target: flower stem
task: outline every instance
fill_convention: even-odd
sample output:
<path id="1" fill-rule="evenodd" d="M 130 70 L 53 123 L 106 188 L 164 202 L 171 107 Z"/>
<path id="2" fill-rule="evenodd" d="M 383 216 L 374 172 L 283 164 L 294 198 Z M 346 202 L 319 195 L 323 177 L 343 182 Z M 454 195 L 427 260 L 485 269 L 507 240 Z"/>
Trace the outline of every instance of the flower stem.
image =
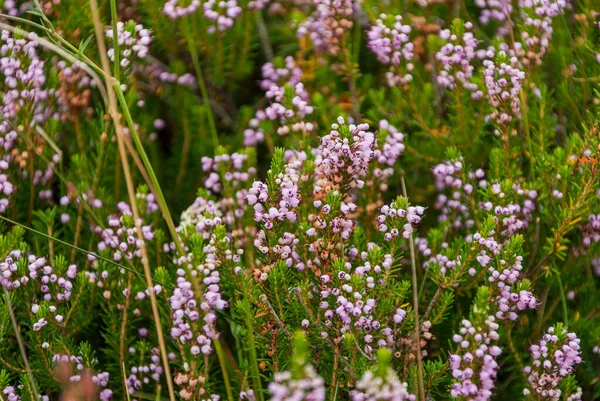
<path id="1" fill-rule="evenodd" d="M 409 237 L 409 241 L 411 264 L 413 295 L 413 305 L 415 322 L 414 336 L 417 364 L 419 391 L 419 401 L 425 401 L 425 394 L 423 374 L 422 360 L 420 340 L 420 327 L 418 303 L 418 289 L 416 267 L 416 262 L 414 241 L 412 232 Z M 407 194 L 404 176 L 402 174 L 401 180 L 403 196 L 407 198 Z"/>
<path id="2" fill-rule="evenodd" d="M 560 292 L 561 301 L 563 316 L 563 320 L 564 324 L 568 326 L 569 325 L 568 312 L 567 304 L 564 289 L 561 278 L 561 273 L 557 270 L 553 270 L 556 276 Z"/>
<path id="3" fill-rule="evenodd" d="M 210 98 L 209 98 L 201 67 L 196 47 L 194 46 L 193 37 L 191 30 L 191 26 L 187 23 L 186 36 L 187 36 L 188 48 L 191 56 L 197 79 L 206 111 L 214 147 L 216 148 L 219 144 L 218 136 L 214 118 L 210 104 Z"/>
<path id="4" fill-rule="evenodd" d="M 234 401 L 233 396 L 230 379 L 225 360 L 225 357 L 220 342 L 218 338 L 213 338 L 213 342 L 217 355 L 221 369 L 224 383 L 226 390 L 228 401 Z"/>

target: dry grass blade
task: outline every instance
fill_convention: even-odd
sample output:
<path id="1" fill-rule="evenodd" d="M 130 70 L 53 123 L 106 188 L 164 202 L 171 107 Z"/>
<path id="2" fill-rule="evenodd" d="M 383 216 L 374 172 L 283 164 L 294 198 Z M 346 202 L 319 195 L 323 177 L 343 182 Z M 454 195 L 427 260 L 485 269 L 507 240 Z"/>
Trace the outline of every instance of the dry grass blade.
<path id="1" fill-rule="evenodd" d="M 157 301 L 153 289 L 153 281 L 143 234 L 141 228 L 134 184 L 128 161 L 125 141 L 126 141 L 118 112 L 116 95 L 113 87 L 118 84 L 111 75 L 106 46 L 103 35 L 101 22 L 98 9 L 98 5 L 96 0 L 90 0 L 90 2 L 97 44 L 100 54 L 102 67 L 107 85 L 108 104 L 109 112 L 115 126 L 119 152 L 126 182 L 127 189 L 137 233 L 139 239 L 141 244 L 140 249 L 142 253 L 142 262 L 147 284 L 149 290 L 154 322 L 156 327 L 159 346 L 166 381 L 170 400 L 175 401 L 175 396 L 166 347 Z"/>

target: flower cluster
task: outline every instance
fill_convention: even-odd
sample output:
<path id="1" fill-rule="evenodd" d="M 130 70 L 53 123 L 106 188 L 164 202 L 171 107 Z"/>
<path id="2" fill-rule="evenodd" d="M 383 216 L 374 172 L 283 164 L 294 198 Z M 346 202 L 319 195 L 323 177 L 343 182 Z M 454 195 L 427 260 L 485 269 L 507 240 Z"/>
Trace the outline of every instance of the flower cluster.
<path id="1" fill-rule="evenodd" d="M 435 205 L 435 208 L 441 211 L 438 219 L 441 221 L 450 221 L 451 226 L 458 229 L 472 227 L 474 223 L 469 206 L 470 200 L 476 187 L 486 186 L 487 182 L 483 178 L 485 174 L 483 170 L 479 169 L 469 175 L 470 180 L 466 180 L 463 168 L 463 160 L 452 160 L 446 161 L 435 166 L 432 171 L 435 177 L 437 190 L 441 190 L 448 189 L 453 192 L 448 196 L 442 193 L 438 195 Z"/>
<path id="2" fill-rule="evenodd" d="M 265 139 L 265 129 L 260 123 L 272 121 L 279 123 L 276 129 L 277 135 L 285 135 L 298 132 L 305 134 L 313 132 L 317 126 L 314 122 L 305 121 L 306 117 L 312 114 L 315 109 L 309 103 L 309 94 L 300 80 L 302 73 L 292 57 L 288 56 L 285 60 L 277 59 L 264 65 L 262 69 L 263 79 L 260 83 L 261 88 L 266 92 L 266 97 L 270 102 L 269 106 L 263 110 L 258 110 L 254 118 L 249 121 L 249 128 L 244 131 L 244 145 L 253 146 Z"/>
<path id="3" fill-rule="evenodd" d="M 235 19 L 241 14 L 242 8 L 238 5 L 237 0 L 208 0 L 203 3 L 204 14 L 205 18 L 213 23 L 207 28 L 207 32 L 210 34 L 217 32 L 222 32 L 232 27 L 233 27 Z"/>
<path id="4" fill-rule="evenodd" d="M 6 0 L 3 5 L 4 10 L 6 10 L 6 14 L 13 17 L 17 16 L 21 14 L 27 10 L 27 4 L 26 2 L 24 3 L 17 0 Z"/>
<path id="5" fill-rule="evenodd" d="M 487 90 L 485 94 L 489 102 L 493 109 L 490 117 L 501 127 L 508 125 L 515 118 L 520 117 L 521 101 L 519 97 L 525 77 L 525 72 L 519 68 L 518 59 L 514 56 L 509 57 L 505 51 L 502 50 L 497 53 L 495 60 L 488 59 L 483 62 L 485 68 L 484 75 L 484 82 Z"/>
<path id="6" fill-rule="evenodd" d="M 149 361 L 140 361 L 140 364 L 136 366 L 131 366 L 130 371 L 130 375 L 128 376 L 126 381 L 128 389 L 130 395 L 133 395 L 135 391 L 140 391 L 143 384 L 147 384 L 151 381 L 159 383 L 163 373 L 163 369 L 160 362 L 159 352 L 158 348 L 155 347 L 150 350 Z M 138 351 L 133 346 L 129 350 L 129 354 L 134 354 Z"/>
<path id="7" fill-rule="evenodd" d="M 149 48 L 152 41 L 152 34 L 150 30 L 144 28 L 141 24 L 136 24 L 133 20 L 126 23 L 119 21 L 117 24 L 117 35 L 116 42 L 118 43 L 120 52 L 119 56 L 121 67 L 125 68 L 130 66 L 133 59 L 145 59 L 149 53 Z M 112 26 L 105 29 L 105 36 L 114 41 L 113 34 L 114 34 Z M 111 61 L 114 61 L 115 55 L 115 49 L 111 46 L 108 50 L 108 55 Z"/>
<path id="8" fill-rule="evenodd" d="M 192 253 L 178 259 L 177 282 L 169 301 L 172 312 L 172 327 L 170 333 L 172 338 L 183 344 L 189 344 L 189 352 L 194 356 L 212 353 L 212 339 L 219 337 L 216 328 L 217 311 L 228 307 L 228 302 L 222 299 L 220 284 L 220 275 L 217 269 L 218 262 L 217 251 L 217 245 L 218 239 L 213 235 L 210 242 L 202 251 L 205 255 L 203 260 L 198 260 L 198 253 Z M 240 256 L 235 254 L 234 261 L 240 261 Z"/>
<path id="9" fill-rule="evenodd" d="M 482 97 L 483 93 L 472 79 L 475 68 L 473 62 L 477 56 L 477 49 L 479 42 L 469 30 L 473 28 L 471 23 L 465 23 L 463 26 L 466 31 L 461 35 L 454 33 L 449 29 L 440 30 L 440 38 L 446 42 L 436 54 L 435 57 L 441 65 L 441 70 L 436 78 L 439 85 L 447 89 L 452 90 L 459 84 L 465 89 L 471 92 L 472 99 L 478 99 Z"/>
<path id="10" fill-rule="evenodd" d="M 404 136 L 396 127 L 392 125 L 386 120 L 380 120 L 377 133 L 378 143 L 375 149 L 374 156 L 375 160 L 381 165 L 384 166 L 393 167 L 396 163 L 396 162 L 405 150 L 405 145 L 403 144 Z M 381 138 L 384 138 L 382 142 Z"/>
<path id="11" fill-rule="evenodd" d="M 300 27 L 297 32 L 299 37 L 308 36 L 311 40 L 316 51 L 336 55 L 340 53 L 348 34 L 351 30 L 353 26 L 353 19 L 354 6 L 352 0 L 315 0 L 316 9 Z"/>
<path id="12" fill-rule="evenodd" d="M 299 83 L 300 83 L 302 75 L 302 71 L 296 63 L 294 58 L 292 56 L 288 56 L 284 59 L 277 59 L 271 62 L 265 63 L 261 68 L 262 75 L 263 79 L 260 83 L 261 90 L 268 91 L 273 87 L 282 87 L 286 85 L 294 86 Z"/>
<path id="13" fill-rule="evenodd" d="M 191 206 L 190 206 L 182 213 L 179 226 L 177 228 L 177 232 L 184 234 L 189 233 L 191 227 L 193 227 L 192 233 L 194 231 L 201 234 L 204 239 L 209 239 L 212 233 L 212 228 L 219 224 L 223 224 L 223 213 L 222 209 L 223 207 L 220 201 L 216 202 L 201 196 L 198 196 Z"/>
<path id="14" fill-rule="evenodd" d="M 175 384 L 179 386 L 181 389 L 178 394 L 185 400 L 190 400 L 196 393 L 198 396 L 202 396 L 205 394 L 206 390 L 205 386 L 206 378 L 202 375 L 195 377 L 187 373 L 179 372 L 174 379 Z M 209 397 L 211 398 L 206 398 L 206 400 L 215 401 L 219 401 L 220 397 L 214 394 Z"/>
<path id="15" fill-rule="evenodd" d="M 493 211 L 498 218 L 503 228 L 501 233 L 505 238 L 509 238 L 519 232 L 523 232 L 529 225 L 533 219 L 532 215 L 536 205 L 535 201 L 538 195 L 537 191 L 524 189 L 518 184 L 513 184 L 508 190 L 499 183 L 493 183 L 489 188 L 492 199 L 486 202 L 481 202 L 480 207 L 484 210 Z M 506 202 L 508 197 L 512 197 L 514 201 Z"/>
<path id="16" fill-rule="evenodd" d="M 271 401 L 283 401 L 292 399 L 300 401 L 325 401 L 325 384 L 323 378 L 317 375 L 312 365 L 307 364 L 302 369 L 300 373 L 297 377 L 288 371 L 284 371 L 276 373 L 273 382 L 269 383 L 268 390 L 272 394 Z"/>
<path id="17" fill-rule="evenodd" d="M 407 383 L 401 382 L 392 368 L 388 368 L 383 375 L 378 376 L 374 371 L 367 371 L 356 383 L 354 389 L 350 391 L 350 397 L 352 401 L 401 401 L 406 400 L 413 401 L 417 398 L 408 392 Z"/>
<path id="18" fill-rule="evenodd" d="M 9 181 L 8 175 L 4 173 L 0 173 L 0 194 L 7 196 L 0 199 L 0 213 L 4 213 L 9 205 L 9 199 L 8 199 L 15 189 L 14 185 Z M 7 170 L 9 166 L 8 162 L 5 160 L 0 160 L 0 171 Z"/>
<path id="19" fill-rule="evenodd" d="M 165 84 L 174 84 L 191 88 L 197 88 L 197 80 L 192 74 L 188 73 L 179 74 L 177 73 L 168 71 L 163 65 L 153 60 L 148 60 L 148 62 L 143 64 L 135 63 L 134 68 L 135 72 L 139 75 L 140 79 L 144 79 L 148 84 L 148 92 L 157 92 Z M 164 121 L 160 120 L 163 123 L 154 124 L 154 128 L 158 130 L 164 128 Z"/>
<path id="20" fill-rule="evenodd" d="M 264 223 L 266 229 L 272 229 L 275 221 L 280 221 L 287 220 L 293 222 L 297 220 L 297 213 L 294 209 L 299 206 L 300 200 L 299 187 L 300 175 L 298 171 L 302 164 L 301 160 L 297 160 L 293 163 L 287 164 L 282 172 L 273 177 L 274 183 L 280 188 L 273 188 L 270 197 L 268 185 L 260 181 L 255 181 L 248 193 L 247 198 L 248 204 L 254 206 L 254 219 L 255 221 Z"/>
<path id="21" fill-rule="evenodd" d="M 319 193 L 330 189 L 339 188 L 344 190 L 348 188 L 360 188 L 365 184 L 361 178 L 367 173 L 369 163 L 374 157 L 375 135 L 368 131 L 369 125 L 364 123 L 357 125 L 351 124 L 346 126 L 344 118 L 338 117 L 338 124 L 332 124 L 330 134 L 321 138 L 321 142 L 316 151 L 315 163 L 316 169 L 315 173 L 316 177 L 314 192 Z"/>
<path id="22" fill-rule="evenodd" d="M 0 38 L 0 75 L 4 83 L 2 104 L 0 108 L 0 133 L 3 137 L 0 143 L 6 150 L 10 150 L 17 138 L 17 134 L 10 122 L 14 122 L 18 119 L 20 124 L 24 124 L 28 127 L 44 122 L 53 115 L 52 100 L 56 98 L 58 92 L 53 88 L 46 88 L 47 77 L 44 70 L 45 62 L 38 54 L 38 43 L 35 34 L 30 34 L 28 38 L 16 38 L 8 30 L 2 30 Z M 19 120 L 20 113 L 27 111 Z"/>
<path id="23" fill-rule="evenodd" d="M 52 363 L 56 366 L 63 365 L 63 371 L 65 365 L 69 367 L 65 370 L 69 373 L 68 381 L 71 383 L 76 383 L 81 381 L 82 375 L 85 373 L 84 358 L 81 356 L 62 354 L 59 353 L 52 356 Z M 105 388 L 97 395 L 101 401 L 107 401 L 111 399 L 113 395 L 113 391 L 108 388 L 106 388 L 108 384 L 110 374 L 107 372 L 102 372 L 92 376 L 91 379 L 94 384 L 100 388 Z"/>
<path id="24" fill-rule="evenodd" d="M 184 17 L 193 14 L 202 6 L 204 15 L 206 19 L 212 22 L 207 29 L 208 33 L 222 32 L 232 27 L 236 18 L 241 14 L 242 10 L 238 5 L 237 0 L 229 0 L 223 1 L 209 0 L 203 3 L 198 0 L 192 0 L 186 5 L 181 5 L 181 0 L 167 0 L 164 5 L 162 11 L 171 19 L 175 19 Z"/>
<path id="25" fill-rule="evenodd" d="M 369 252 L 362 252 L 354 262 L 354 266 L 349 262 L 336 264 L 332 272 L 327 274 L 321 274 L 318 278 L 321 285 L 318 292 L 320 301 L 319 308 L 323 314 L 325 327 L 320 333 L 322 337 L 327 338 L 330 332 L 336 335 L 343 335 L 347 333 L 354 333 L 365 353 L 370 354 L 379 347 L 394 347 L 393 325 L 401 323 L 407 314 L 403 309 L 397 309 L 395 315 L 387 317 L 386 321 L 380 321 L 377 317 L 377 301 L 374 297 L 376 285 L 384 282 L 392 266 L 392 255 L 383 253 L 376 245 L 371 244 Z"/>
<path id="26" fill-rule="evenodd" d="M 401 234 L 403 238 L 408 238 L 412 235 L 413 229 L 421 220 L 425 210 L 425 208 L 418 206 L 414 207 L 410 206 L 405 209 L 401 208 L 398 204 L 403 203 L 407 203 L 399 200 L 389 205 L 384 205 L 380 210 L 382 214 L 377 217 L 378 228 L 380 232 L 385 232 L 384 239 L 389 241 L 397 237 Z"/>
<path id="27" fill-rule="evenodd" d="M 380 120 L 376 134 L 376 142 L 374 148 L 374 157 L 371 165 L 371 169 L 365 184 L 370 194 L 376 195 L 387 190 L 389 185 L 388 180 L 394 173 L 394 168 L 398 160 L 405 150 L 404 139 L 404 135 L 396 127 L 392 125 L 386 120 Z"/>
<path id="28" fill-rule="evenodd" d="M 574 367 L 582 362 L 581 353 L 579 344 L 580 342 L 575 333 L 568 333 L 565 327 L 558 325 L 555 327 L 550 327 L 547 332 L 538 343 L 530 347 L 532 361 L 532 366 L 526 366 L 525 372 L 528 376 L 529 387 L 524 390 L 524 395 L 535 394 L 543 400 L 558 401 L 561 396 L 561 391 L 558 387 L 562 379 L 574 372 Z"/>
<path id="29" fill-rule="evenodd" d="M 490 274 L 488 278 L 489 283 L 496 288 L 497 294 L 493 296 L 494 308 L 498 310 L 495 315 L 497 319 L 505 319 L 516 320 L 518 317 L 517 311 L 522 311 L 528 309 L 535 309 L 539 305 L 539 301 L 535 297 L 532 292 L 524 288 L 519 288 L 524 284 L 517 281 L 523 268 L 522 264 L 523 257 L 519 255 L 510 255 L 512 260 L 499 259 L 498 264 L 492 263 L 488 269 Z M 479 261 L 484 267 L 489 258 L 484 252 L 477 257 Z M 479 238 L 480 242 L 484 238 Z M 475 238 L 478 234 L 473 237 Z"/>
<path id="30" fill-rule="evenodd" d="M 594 243 L 600 242 L 600 215 L 590 214 L 588 217 L 588 221 L 580 227 L 582 238 L 582 244 L 584 248 L 588 248 Z"/>
<path id="31" fill-rule="evenodd" d="M 186 5 L 181 5 L 181 0 L 167 0 L 164 5 L 162 10 L 169 18 L 174 19 L 180 18 L 192 14 L 198 10 L 201 4 L 200 0 L 192 0 Z"/>
<path id="32" fill-rule="evenodd" d="M 496 358 L 502 353 L 502 349 L 495 344 L 499 338 L 498 331 L 499 327 L 493 316 L 489 316 L 480 326 L 466 319 L 461 322 L 461 328 L 458 333 L 453 336 L 452 340 L 459 345 L 458 351 L 449 356 L 449 363 L 455 381 L 450 390 L 450 395 L 454 398 L 463 398 L 471 400 L 489 400 L 492 396 L 492 391 L 495 386 L 495 381 L 499 367 Z"/>
<path id="33" fill-rule="evenodd" d="M 12 386 L 7 386 L 2 390 L 2 394 L 6 396 L 8 401 L 18 401 L 20 400 L 20 396 L 16 394 L 16 389 Z"/>
<path id="34" fill-rule="evenodd" d="M 230 155 L 228 154 L 221 154 L 212 158 L 205 156 L 201 158 L 203 171 L 209 173 L 204 185 L 205 188 L 215 193 L 220 193 L 225 185 L 235 188 L 242 183 L 249 182 L 256 173 L 255 167 L 245 167 L 248 160 L 248 155 L 236 152 Z M 223 182 L 219 174 L 225 170 Z"/>
<path id="35" fill-rule="evenodd" d="M 119 202 L 118 207 L 119 213 L 111 215 L 108 219 L 108 228 L 103 228 L 99 226 L 95 226 L 95 232 L 100 235 L 101 240 L 98 244 L 98 252 L 112 251 L 112 257 L 115 261 L 119 261 L 123 259 L 128 260 L 142 257 L 142 247 L 145 246 L 144 241 L 150 241 L 154 239 L 154 232 L 151 225 L 143 225 L 143 221 L 134 221 L 132 214 L 130 205 L 125 202 Z M 136 225 L 139 225 L 144 238 L 142 241 L 138 236 Z"/>
<path id="36" fill-rule="evenodd" d="M 600 129 L 593 114 L 578 111 L 600 104 L 598 34 L 593 1 L 545 0 L 402 1 L 318 0 L 174 0 L 105 2 L 99 11 L 107 25 L 90 24 L 89 8 L 71 7 L 66 0 L 4 0 L 0 40 L 0 292 L 0 377 L 3 400 L 17 401 L 50 392 L 36 400 L 88 398 L 112 399 L 177 397 L 185 401 L 314 401 L 491 400 L 496 398 L 575 401 L 594 398 L 593 366 L 599 356 L 595 283 L 600 275 Z M 118 113 L 106 113 L 106 95 L 114 94 L 94 60 L 117 62 Z M 539 341 L 534 317 L 541 322 L 569 319 L 581 340 L 558 324 Z M 107 40 L 107 52 L 93 42 L 94 32 Z M 581 375 L 574 373 L 584 359 L 588 364 Z M 116 129 L 124 125 L 125 149 Z M 18 357 L 24 341 L 28 360 Z M 32 386 L 26 373 L 35 370 Z"/>
<path id="37" fill-rule="evenodd" d="M 410 35 L 412 29 L 410 25 L 404 25 L 402 16 L 398 15 L 393 17 L 382 14 L 375 24 L 370 29 L 367 34 L 368 38 L 368 46 L 371 51 L 375 53 L 380 62 L 390 66 L 390 70 L 386 74 L 388 85 L 395 86 L 399 84 L 406 84 L 413 80 L 411 73 L 414 67 L 412 63 L 414 56 L 414 43 L 411 42 Z"/>
<path id="38" fill-rule="evenodd" d="M 523 63 L 526 67 L 534 67 L 540 65 L 550 43 L 553 31 L 552 24 L 554 18 L 562 13 L 567 5 L 567 0 L 519 0 L 518 5 L 523 23 L 523 27 L 520 32 L 522 41 L 517 48 L 517 52 Z"/>
<path id="39" fill-rule="evenodd" d="M 59 93 L 59 98 L 61 109 L 61 120 L 74 120 L 79 114 L 84 113 L 89 116 L 94 112 L 90 107 L 92 93 L 92 89 L 96 87 L 96 81 L 89 76 L 83 69 L 80 63 L 76 63 L 69 65 L 62 60 L 57 63 L 57 67 L 59 71 L 60 88 Z"/>
<path id="40" fill-rule="evenodd" d="M 495 22 L 499 25 L 497 36 L 502 37 L 509 33 L 508 20 L 509 16 L 513 13 L 513 5 L 511 0 L 475 0 L 475 5 L 482 9 L 479 18 L 480 22 L 485 25 Z"/>
<path id="41" fill-rule="evenodd" d="M 73 281 L 75 278 L 78 270 L 76 265 L 70 265 L 64 269 L 56 269 L 48 263 L 48 259 L 41 257 L 36 257 L 34 254 L 24 255 L 22 251 L 17 250 L 13 250 L 5 260 L 0 263 L 0 285 L 9 290 L 15 290 L 21 287 L 33 286 L 39 291 L 42 300 L 48 302 L 56 301 L 59 302 L 66 302 L 71 298 L 73 287 Z M 39 304 L 33 304 L 32 309 L 33 314 L 37 313 L 39 309 Z M 48 310 L 52 313 L 56 312 L 56 306 L 50 304 Z M 57 315 L 56 320 L 60 323 L 63 316 Z"/>
<path id="42" fill-rule="evenodd" d="M 455 229 L 471 228 L 475 222 L 473 217 L 481 211 L 492 212 L 496 215 L 503 229 L 500 234 L 505 238 L 509 238 L 515 234 L 526 230 L 533 218 L 533 213 L 536 206 L 535 201 L 538 195 L 537 191 L 522 188 L 520 184 L 500 183 L 496 182 L 491 184 L 485 179 L 485 173 L 483 169 L 479 169 L 465 173 L 462 159 L 454 159 L 439 164 L 432 168 L 438 190 L 447 190 L 451 193 L 439 193 L 434 207 L 442 212 L 437 219 L 441 221 L 448 221 Z M 477 189 L 484 194 L 482 199 L 478 196 Z"/>

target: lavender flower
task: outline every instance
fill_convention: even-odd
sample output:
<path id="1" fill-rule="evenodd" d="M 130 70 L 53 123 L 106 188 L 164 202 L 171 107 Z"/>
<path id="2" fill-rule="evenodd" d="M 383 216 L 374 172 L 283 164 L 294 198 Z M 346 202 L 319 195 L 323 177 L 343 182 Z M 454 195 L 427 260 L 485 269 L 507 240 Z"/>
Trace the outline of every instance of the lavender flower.
<path id="1" fill-rule="evenodd" d="M 228 154 L 221 154 L 211 158 L 205 156 L 201 158 L 203 171 L 209 173 L 208 177 L 205 182 L 205 188 L 219 194 L 223 188 L 223 183 L 219 174 L 221 171 L 225 170 L 225 175 L 224 179 L 227 181 L 229 186 L 237 187 L 242 183 L 250 181 L 251 177 L 256 174 L 256 168 L 244 166 L 248 160 L 248 155 L 236 152 L 230 155 Z"/>
<path id="2" fill-rule="evenodd" d="M 46 75 L 44 71 L 45 63 L 38 55 L 38 45 L 35 39 L 35 34 L 30 34 L 30 38 L 15 38 L 8 30 L 2 30 L 0 38 L 0 74 L 6 86 L 3 90 L 3 101 L 0 110 L 0 133 L 3 137 L 0 143 L 6 150 L 11 150 L 17 138 L 17 134 L 8 122 L 14 123 L 19 120 L 17 124 L 24 124 L 28 127 L 43 123 L 53 115 L 52 101 L 56 99 L 57 93 L 54 89 L 46 89 Z M 28 112 L 19 117 L 21 111 Z"/>
<path id="3" fill-rule="evenodd" d="M 513 12 L 513 8 L 512 1 L 508 0 L 476 0 L 475 5 L 482 9 L 479 20 L 484 26 L 493 22 L 497 23 L 499 27 L 497 32 L 497 36 L 502 37 L 509 33 L 508 18 Z"/>
<path id="4" fill-rule="evenodd" d="M 139 358 L 136 365 L 132 366 L 130 369 L 130 373 L 126 381 L 128 390 L 130 395 L 133 395 L 135 391 L 140 391 L 143 385 L 152 382 L 159 383 L 164 372 L 160 359 L 160 354 L 158 348 L 154 347 L 147 353 L 146 344 L 142 342 L 137 348 L 132 347 L 128 350 L 132 357 L 138 354 Z"/>
<path id="5" fill-rule="evenodd" d="M 462 25 L 458 23 L 453 26 L 453 31 L 448 29 L 440 31 L 440 38 L 446 42 L 436 54 L 435 56 L 441 65 L 441 70 L 437 77 L 437 81 L 439 85 L 453 91 L 458 83 L 465 89 L 471 92 L 471 97 L 475 99 L 481 98 L 483 94 L 476 84 L 472 79 L 475 68 L 473 62 L 476 58 L 479 42 L 474 36 L 473 32 L 462 32 L 464 30 L 472 29 L 472 24 L 468 22 Z M 463 33 L 454 33 L 454 31 Z"/>

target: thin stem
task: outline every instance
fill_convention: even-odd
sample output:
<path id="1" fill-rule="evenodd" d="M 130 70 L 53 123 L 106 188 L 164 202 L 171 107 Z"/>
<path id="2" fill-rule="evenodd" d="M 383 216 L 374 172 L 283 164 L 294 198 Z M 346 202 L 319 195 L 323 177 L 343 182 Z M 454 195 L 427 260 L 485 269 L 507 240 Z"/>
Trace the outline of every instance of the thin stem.
<path id="1" fill-rule="evenodd" d="M 358 65 L 359 61 L 360 52 L 361 34 L 361 10 L 362 10 L 360 1 L 355 1 L 353 6 L 355 7 L 354 18 L 353 24 L 354 24 L 353 36 L 352 53 L 352 58 L 354 64 Z"/>
<path id="2" fill-rule="evenodd" d="M 127 382 L 127 378 L 126 373 L 125 363 L 124 362 L 121 364 L 122 370 L 121 368 L 123 375 L 123 383 L 125 387 L 125 392 L 127 400 L 128 401 L 130 401 L 130 397 L 129 390 Z"/>
<path id="3" fill-rule="evenodd" d="M 252 373 L 252 378 L 253 384 L 258 401 L 263 401 L 264 398 L 258 365 L 258 359 L 256 350 L 256 346 L 254 334 L 253 321 L 253 317 L 249 309 L 249 301 L 248 304 L 248 309 L 245 310 L 245 317 L 248 335 L 248 344 L 250 356 L 250 362 Z"/>
<path id="4" fill-rule="evenodd" d="M 422 283 L 421 284 L 418 295 L 418 299 L 421 300 L 425 287 L 425 282 L 426 284 L 429 274 L 429 270 L 428 268 L 425 272 Z"/>
<path id="5" fill-rule="evenodd" d="M 335 344 L 334 357 L 334 361 L 332 375 L 331 384 L 332 386 L 330 390 L 330 396 L 332 400 L 335 399 L 335 394 L 337 391 L 338 384 L 337 383 L 338 366 L 339 356 L 339 348 L 338 344 Z"/>
<path id="6" fill-rule="evenodd" d="M 264 53 L 265 57 L 267 61 L 271 61 L 274 56 L 273 50 L 269 40 L 269 37 L 265 22 L 264 21 L 261 10 L 257 10 L 255 13 L 256 22 L 257 26 L 262 49 Z"/>
<path id="7" fill-rule="evenodd" d="M 430 315 L 442 294 L 442 287 L 440 286 L 439 285 L 423 317 L 423 321 L 427 321 Z"/>
<path id="8" fill-rule="evenodd" d="M 50 240 L 49 243 L 49 256 L 51 261 L 54 261 L 54 244 L 53 240 Z M 47 226 L 48 236 L 51 237 L 53 236 L 52 224 L 48 224 Z"/>
<path id="9" fill-rule="evenodd" d="M 185 176 L 192 139 L 192 136 L 190 130 L 190 124 L 188 116 L 185 112 L 181 118 L 184 137 L 181 154 L 181 159 L 175 187 L 177 193 L 180 190 Z"/>
<path id="10" fill-rule="evenodd" d="M 530 168 L 531 177 L 535 180 L 535 159 L 533 151 L 533 146 L 531 137 L 530 128 L 528 117 L 527 100 L 527 96 L 524 90 L 521 90 L 520 93 L 521 103 L 522 107 L 523 121 L 528 149 L 529 156 L 531 165 Z"/>
<path id="11" fill-rule="evenodd" d="M 346 78 L 348 82 L 351 98 L 353 116 L 357 122 L 360 118 L 360 104 L 358 91 L 356 85 L 356 75 L 354 69 L 354 65 L 350 51 L 347 47 L 343 53 L 344 55 L 345 71 L 347 75 Z"/>
<path id="12" fill-rule="evenodd" d="M 37 400 L 39 396 L 31 368 L 29 362 L 25 348 L 24 343 L 19 330 L 19 326 L 13 309 L 12 304 L 8 290 L 4 287 L 4 292 L 7 306 L 12 323 L 15 334 L 19 347 L 20 351 L 27 373 L 32 389 L 33 395 L 35 396 L 34 399 Z"/>
<path id="13" fill-rule="evenodd" d="M 412 232 L 409 237 L 409 243 L 411 263 L 412 282 L 413 292 L 413 305 L 415 321 L 414 337 L 416 351 L 418 375 L 419 393 L 419 397 L 420 401 L 425 401 L 425 394 L 423 374 L 422 359 L 420 341 L 420 325 L 418 303 L 418 288 L 416 268 L 416 262 L 414 241 Z M 404 177 L 402 174 L 401 180 L 403 196 L 407 198 L 406 186 Z"/>
<path id="14" fill-rule="evenodd" d="M 215 338 L 214 337 L 213 342 L 217 355 L 221 369 L 228 399 L 228 401 L 233 401 L 233 395 L 229 375 L 225 361 L 225 358 L 222 347 L 220 343 L 219 339 Z"/>
<path id="15" fill-rule="evenodd" d="M 554 270 L 554 272 L 556 276 L 560 292 L 561 301 L 563 316 L 563 320 L 564 324 L 568 326 L 569 324 L 568 312 L 567 303 L 565 295 L 564 288 L 562 283 L 560 271 Z"/>
<path id="16" fill-rule="evenodd" d="M 61 149 L 58 146 L 49 136 L 44 130 L 43 128 L 36 124 L 35 129 L 38 134 L 45 140 L 60 157 L 62 160 L 63 153 Z"/>
<path id="17" fill-rule="evenodd" d="M 513 328 L 511 324 L 508 328 L 507 333 L 507 340 L 509 347 L 509 348 L 519 367 L 519 371 L 520 371 L 523 379 L 527 382 L 527 377 L 524 370 L 524 366 L 521 358 L 513 342 L 512 337 L 512 330 Z"/>
<path id="18" fill-rule="evenodd" d="M 118 38 L 117 19 L 117 11 L 116 0 L 110 0 L 111 16 L 113 36 L 112 40 L 113 42 L 114 59 L 113 68 L 113 74 L 116 80 L 120 80 L 120 50 Z"/>
<path id="19" fill-rule="evenodd" d="M 204 79 L 196 47 L 194 46 L 193 37 L 189 23 L 187 26 L 186 32 L 188 47 L 197 78 L 206 111 L 214 147 L 216 148 L 219 144 L 218 136 L 213 114 L 210 105 L 210 100 Z"/>

